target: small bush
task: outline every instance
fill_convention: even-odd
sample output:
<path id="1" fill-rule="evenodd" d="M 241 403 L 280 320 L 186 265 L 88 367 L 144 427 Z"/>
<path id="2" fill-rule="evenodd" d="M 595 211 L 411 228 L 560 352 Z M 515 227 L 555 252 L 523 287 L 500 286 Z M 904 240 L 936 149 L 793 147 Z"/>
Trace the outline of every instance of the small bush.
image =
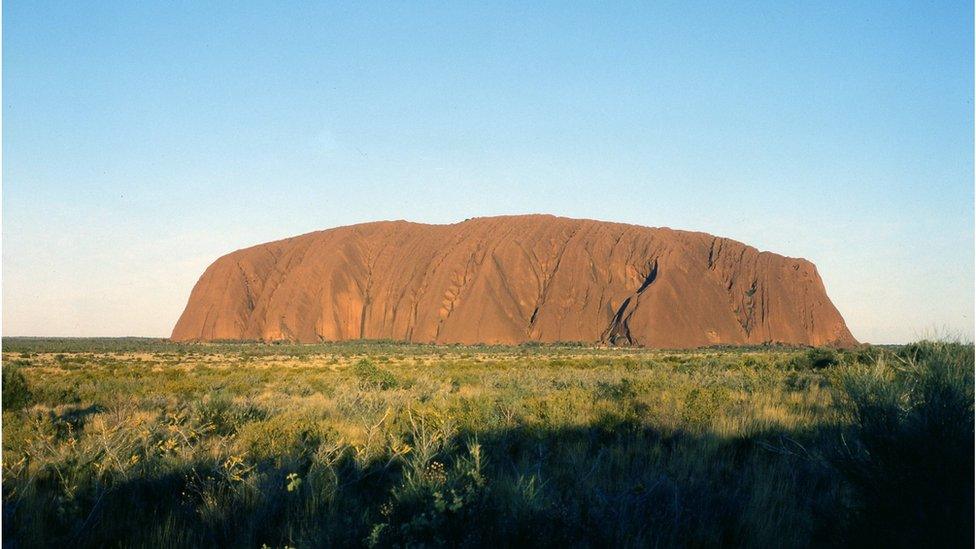
<path id="1" fill-rule="evenodd" d="M 828 348 L 813 348 L 802 354 L 794 356 L 789 363 L 793 370 L 822 370 L 836 365 L 840 363 L 840 357 L 836 350 Z"/>
<path id="2" fill-rule="evenodd" d="M 818 382 L 820 378 L 816 377 L 816 374 L 792 371 L 784 377 L 783 384 L 786 389 L 792 391 L 805 391 L 809 389 L 814 382 Z"/>
<path id="3" fill-rule="evenodd" d="M 410 462 L 414 467 L 407 473 L 406 482 L 392 493 L 392 497 L 384 506 L 385 521 L 372 525 L 369 536 L 364 540 L 366 546 L 451 546 L 472 545 L 479 529 L 471 526 L 485 516 L 488 491 L 482 469 L 481 447 L 475 440 L 467 443 L 467 455 L 458 455 L 453 467 L 449 468 L 436 460 L 425 464 L 418 461 Z"/>
<path id="4" fill-rule="evenodd" d="M 286 413 L 272 416 L 267 419 L 244 424 L 239 428 L 236 443 L 239 450 L 259 462 L 268 461 L 284 463 L 289 460 L 302 458 L 313 454 L 321 442 L 331 435 L 328 427 L 305 414 L 297 413 Z"/>
<path id="5" fill-rule="evenodd" d="M 843 354 L 845 362 L 852 364 L 873 364 L 879 359 L 883 352 L 880 348 L 869 345 L 862 345 L 852 349 L 846 350 Z"/>
<path id="6" fill-rule="evenodd" d="M 200 424 L 211 427 L 217 435 L 228 435 L 237 432 L 243 424 L 264 419 L 268 416 L 264 411 L 252 405 L 238 405 L 225 393 L 219 392 L 211 395 L 207 395 L 196 404 L 194 411 Z"/>
<path id="7" fill-rule="evenodd" d="M 692 389 L 685 397 L 682 418 L 689 427 L 707 427 L 727 404 L 730 399 L 729 390 L 724 387 L 717 387 L 711 388 L 697 387 Z"/>
<path id="8" fill-rule="evenodd" d="M 633 398 L 636 394 L 636 391 L 631 380 L 626 378 L 617 383 L 603 382 L 598 382 L 594 394 L 595 398 L 600 399 L 604 399 L 614 401 L 622 401 Z"/>
<path id="9" fill-rule="evenodd" d="M 367 359 L 362 359 L 353 366 L 354 372 L 364 386 L 378 388 L 384 390 L 396 388 L 398 384 L 396 377 L 391 373 L 379 367 L 371 361 Z"/>
<path id="10" fill-rule="evenodd" d="M 27 383 L 28 382 L 18 366 L 8 365 L 2 368 L 2 409 L 6 411 L 20 410 L 30 405 L 32 401 L 32 395 Z"/>
<path id="11" fill-rule="evenodd" d="M 50 405 L 79 404 L 82 400 L 77 387 L 58 384 L 39 384 L 31 389 L 32 403 L 37 403 Z"/>

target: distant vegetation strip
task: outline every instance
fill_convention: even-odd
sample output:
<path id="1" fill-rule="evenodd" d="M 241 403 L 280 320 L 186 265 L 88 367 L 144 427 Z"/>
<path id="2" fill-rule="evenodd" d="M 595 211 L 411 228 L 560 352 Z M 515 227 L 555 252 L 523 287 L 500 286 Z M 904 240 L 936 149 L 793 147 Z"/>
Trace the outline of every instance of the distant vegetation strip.
<path id="1" fill-rule="evenodd" d="M 566 352 L 597 354 L 655 352 L 756 352 L 778 350 L 810 349 L 812 347 L 776 344 L 758 345 L 721 345 L 691 349 L 659 349 L 635 346 L 612 346 L 573 341 L 548 343 L 529 342 L 517 345 L 478 344 L 474 345 L 413 343 L 393 340 L 359 340 L 313 343 L 246 341 L 235 340 L 200 342 L 176 342 L 163 338 L 123 337 L 3 337 L 2 343 L 3 352 L 20 353 L 54 352 L 77 353 L 147 352 L 203 353 L 225 354 L 237 351 L 262 356 L 289 356 L 335 354 L 356 354 L 386 352 L 421 354 L 435 352 L 478 353 L 489 352 L 532 353 L 550 354 L 562 350 Z M 865 346 L 860 348 L 896 348 L 900 346 Z"/>

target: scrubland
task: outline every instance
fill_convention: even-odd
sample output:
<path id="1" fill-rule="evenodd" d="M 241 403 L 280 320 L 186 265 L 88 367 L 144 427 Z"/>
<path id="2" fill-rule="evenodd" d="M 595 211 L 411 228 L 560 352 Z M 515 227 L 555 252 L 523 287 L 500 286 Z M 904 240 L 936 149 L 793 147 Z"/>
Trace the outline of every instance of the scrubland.
<path id="1" fill-rule="evenodd" d="M 154 340 L 3 340 L 3 546 L 143 547 L 544 546 L 973 546 L 973 346 L 942 342 L 849 350 L 769 348 L 666 351 L 569 346 L 441 347 L 378 342 L 310 345 L 208 344 L 180 345 Z"/>

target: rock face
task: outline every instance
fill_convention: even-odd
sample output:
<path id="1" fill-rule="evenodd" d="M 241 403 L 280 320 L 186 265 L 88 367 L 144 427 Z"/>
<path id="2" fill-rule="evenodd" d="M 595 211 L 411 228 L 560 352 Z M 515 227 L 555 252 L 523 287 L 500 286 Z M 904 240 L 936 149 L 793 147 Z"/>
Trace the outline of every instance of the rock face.
<path id="1" fill-rule="evenodd" d="M 575 341 L 680 348 L 722 344 L 780 343 L 843 346 L 857 343 L 829 299 L 813 263 L 760 251 L 738 242 L 701 233 L 539 215 L 474 218 L 454 225 L 427 225 L 402 221 L 369 223 L 325 230 L 240 250 L 219 258 L 203 273 L 172 333 L 172 340 L 287 340 L 311 343 L 326 340 L 381 339 L 444 343 L 504 343 Z"/>

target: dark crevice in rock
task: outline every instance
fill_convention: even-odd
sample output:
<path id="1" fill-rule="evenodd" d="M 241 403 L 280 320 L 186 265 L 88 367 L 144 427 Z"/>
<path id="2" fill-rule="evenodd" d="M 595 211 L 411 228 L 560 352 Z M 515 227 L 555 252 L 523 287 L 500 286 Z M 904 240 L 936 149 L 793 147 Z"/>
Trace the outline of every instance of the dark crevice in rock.
<path id="1" fill-rule="evenodd" d="M 648 287 L 656 281 L 658 274 L 658 261 L 655 259 L 641 285 L 633 294 L 625 299 L 614 315 L 602 339 L 607 343 L 614 345 L 631 345 L 635 344 L 630 327 L 630 319 L 636 309 L 638 300 Z"/>

